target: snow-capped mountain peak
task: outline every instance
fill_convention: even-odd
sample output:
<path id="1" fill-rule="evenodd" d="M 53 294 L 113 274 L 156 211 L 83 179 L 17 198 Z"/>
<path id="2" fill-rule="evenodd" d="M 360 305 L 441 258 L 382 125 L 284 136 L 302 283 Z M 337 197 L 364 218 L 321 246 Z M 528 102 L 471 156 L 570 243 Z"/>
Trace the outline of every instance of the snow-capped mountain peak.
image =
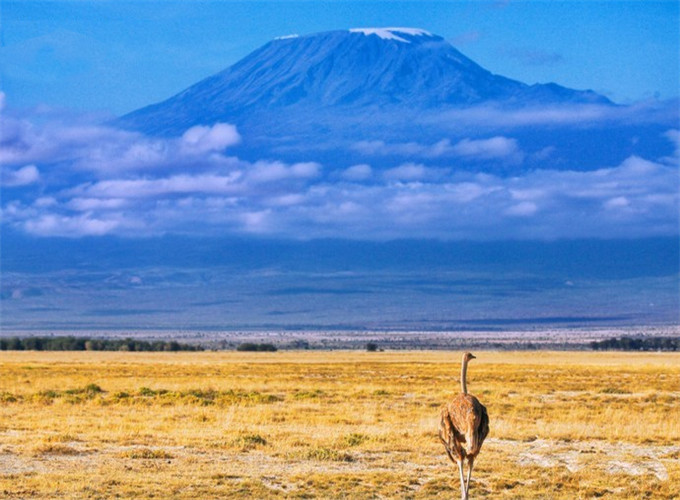
<path id="1" fill-rule="evenodd" d="M 407 35 L 411 37 L 421 36 L 432 37 L 433 35 L 427 31 L 416 28 L 355 28 L 348 30 L 352 33 L 360 33 L 366 35 L 366 36 L 375 35 L 384 40 L 393 40 L 405 43 L 411 43 L 410 41 L 398 35 Z"/>

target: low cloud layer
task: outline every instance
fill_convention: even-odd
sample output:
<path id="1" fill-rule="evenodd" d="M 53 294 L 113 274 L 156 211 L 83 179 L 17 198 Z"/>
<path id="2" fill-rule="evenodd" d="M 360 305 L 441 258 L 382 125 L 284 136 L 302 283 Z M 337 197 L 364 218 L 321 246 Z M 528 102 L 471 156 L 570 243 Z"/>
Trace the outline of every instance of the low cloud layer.
<path id="1" fill-rule="evenodd" d="M 230 148 L 243 140 L 235 126 L 223 123 L 192 127 L 178 137 L 159 139 L 106 126 L 50 120 L 41 122 L 8 115 L 0 133 L 0 161 L 2 165 L 2 224 L 33 235 L 77 237 L 115 234 L 130 237 L 177 233 L 206 235 L 253 234 L 299 239 L 322 237 L 373 239 L 409 238 L 476 239 L 533 238 L 636 237 L 677 234 L 679 197 L 678 166 L 679 130 L 667 130 L 663 136 L 677 146 L 674 155 L 657 158 L 644 158 L 632 155 L 619 164 L 586 171 L 557 170 L 549 163 L 550 154 L 545 154 L 545 167 L 506 176 L 460 171 L 456 161 L 500 161 L 520 167 L 526 155 L 514 137 L 494 135 L 482 138 L 447 139 L 433 144 L 406 143 L 392 144 L 368 139 L 351 147 L 364 155 L 365 162 L 348 166 L 309 161 L 289 163 L 272 160 L 244 161 L 230 154 Z M 397 154 L 418 157 L 415 162 L 398 162 L 387 168 L 375 168 L 371 159 Z M 428 164 L 428 158 L 438 158 L 437 167 Z"/>
<path id="2" fill-rule="evenodd" d="M 386 156 L 390 155 L 405 156 L 413 156 L 427 158 L 461 158 L 472 159 L 477 161 L 498 160 L 511 164 L 517 164 L 522 160 L 523 154 L 515 139 L 502 136 L 495 136 L 484 139 L 475 139 L 465 138 L 453 144 L 448 138 L 429 145 L 415 142 L 401 143 L 387 143 L 381 140 L 365 141 L 360 141 L 353 145 L 352 149 L 369 156 Z"/>
<path id="3" fill-rule="evenodd" d="M 640 101 L 629 106 L 613 106 L 597 104 L 568 104 L 510 108 L 493 105 L 483 105 L 475 107 L 447 110 L 433 115 L 426 120 L 433 123 L 449 123 L 452 129 L 458 128 L 465 130 L 470 128 L 495 130 L 502 129 L 521 129 L 527 127 L 589 126 L 610 124 L 614 125 L 629 124 L 641 125 L 647 123 L 657 123 L 662 122 L 677 123 L 677 101 L 652 101 Z"/>

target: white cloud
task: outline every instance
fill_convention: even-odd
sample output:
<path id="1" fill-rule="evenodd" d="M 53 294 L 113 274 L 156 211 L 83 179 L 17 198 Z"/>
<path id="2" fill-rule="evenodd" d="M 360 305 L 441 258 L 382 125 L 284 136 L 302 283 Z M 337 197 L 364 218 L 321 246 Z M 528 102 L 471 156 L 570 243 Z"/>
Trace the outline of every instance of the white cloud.
<path id="1" fill-rule="evenodd" d="M 108 210 L 117 210 L 129 204 L 129 200 L 121 198 L 85 198 L 77 197 L 66 202 L 65 206 L 68 208 L 78 212 L 86 212 L 99 210 L 103 211 Z"/>
<path id="2" fill-rule="evenodd" d="M 496 136 L 484 139 L 477 139 L 465 138 L 453 145 L 449 139 L 444 139 L 432 144 L 423 144 L 415 142 L 397 143 L 386 143 L 380 140 L 366 141 L 360 141 L 352 145 L 352 149 L 366 155 L 377 156 L 390 156 L 390 155 L 427 158 L 458 157 L 476 161 L 493 160 L 501 160 L 516 163 L 522 160 L 524 155 L 515 139 L 502 136 Z"/>
<path id="3" fill-rule="evenodd" d="M 531 158 L 536 161 L 543 161 L 547 160 L 552 157 L 556 150 L 555 146 L 547 146 L 536 152 L 531 155 Z"/>
<path id="4" fill-rule="evenodd" d="M 604 208 L 608 210 L 615 210 L 629 207 L 630 203 L 628 199 L 624 196 L 619 196 L 606 200 L 603 204 Z"/>
<path id="5" fill-rule="evenodd" d="M 56 206 L 60 203 L 52 196 L 44 196 L 46 197 L 40 197 L 32 204 L 36 207 L 40 208 Z"/>
<path id="6" fill-rule="evenodd" d="M 213 151 L 222 151 L 228 147 L 237 144 L 242 140 L 234 125 L 223 123 L 217 123 L 211 127 L 203 126 L 195 126 L 190 128 L 182 135 L 181 140 L 183 148 L 193 153 L 197 152 L 202 153 Z"/>
<path id="7" fill-rule="evenodd" d="M 443 139 L 436 143 L 431 146 L 426 150 L 425 155 L 430 158 L 434 158 L 447 155 L 454 151 L 454 148 L 451 147 L 451 143 L 449 139 Z"/>
<path id="8" fill-rule="evenodd" d="M 28 165 L 16 170 L 12 170 L 2 167 L 0 182 L 4 187 L 16 187 L 29 185 L 38 182 L 40 178 L 40 174 L 37 167 L 34 165 Z"/>
<path id="9" fill-rule="evenodd" d="M 249 167 L 247 174 L 248 179 L 254 182 L 261 183 L 266 183 L 280 181 L 288 179 L 309 179 L 319 176 L 321 169 L 321 165 L 314 162 L 306 162 L 289 165 L 282 162 L 270 162 L 260 161 Z"/>
<path id="10" fill-rule="evenodd" d="M 286 194 L 279 196 L 275 196 L 267 200 L 267 203 L 274 206 L 286 207 L 287 206 L 302 205 L 305 201 L 305 195 L 298 193 L 292 193 L 290 194 Z"/>
<path id="11" fill-rule="evenodd" d="M 294 177 L 301 178 L 312 178 L 317 177 L 320 173 L 321 165 L 315 162 L 303 162 L 301 163 L 296 163 L 291 166 L 290 170 Z"/>
<path id="12" fill-rule="evenodd" d="M 37 219 L 26 220 L 22 227 L 29 233 L 40 236 L 65 236 L 69 237 L 90 236 L 99 236 L 111 233 L 118 227 L 120 221 L 114 220 L 105 220 L 94 218 L 87 214 L 69 217 L 51 214 L 40 215 Z"/>
<path id="13" fill-rule="evenodd" d="M 525 200 L 538 200 L 545 197 L 550 193 L 543 188 L 510 188 L 509 191 L 513 199 L 522 201 Z"/>
<path id="14" fill-rule="evenodd" d="M 82 185 L 73 189 L 69 193 L 91 198 L 114 198 L 119 199 L 159 197 L 187 193 L 194 193 L 213 194 L 217 193 L 232 194 L 241 191 L 241 186 L 238 182 L 241 176 L 241 172 L 234 172 L 228 175 L 178 175 L 164 178 L 152 179 L 117 180 L 106 180 L 91 184 Z"/>
<path id="15" fill-rule="evenodd" d="M 472 139 L 463 139 L 452 147 L 451 150 L 455 155 L 479 160 L 483 160 L 507 158 L 512 158 L 516 161 L 520 161 L 522 156 L 516 140 L 500 136 L 490 138 L 474 140 Z"/>
<path id="16" fill-rule="evenodd" d="M 141 141 L 149 142 L 140 135 L 96 125 L 85 125 L 77 123 L 65 123 L 59 120 L 45 122 L 37 125 L 24 119 L 14 117 L 8 114 L 3 114 L 3 125 L 0 129 L 0 163 L 15 167 L 24 164 L 43 164 L 67 161 L 73 164 L 95 164 L 108 161 L 118 163 L 130 146 Z"/>
<path id="17" fill-rule="evenodd" d="M 678 166 L 680 166 L 680 129 L 671 129 L 665 132 L 664 137 L 671 141 L 675 145 L 675 149 L 672 156 L 665 157 L 660 160 L 666 163 Z"/>
<path id="18" fill-rule="evenodd" d="M 481 197 L 488 195 L 503 188 L 482 181 L 481 183 L 479 182 L 462 182 L 446 185 L 446 191 L 452 195 L 452 200 L 459 203 L 469 203 Z"/>
<path id="19" fill-rule="evenodd" d="M 624 160 L 620 167 L 622 173 L 626 174 L 628 176 L 636 177 L 646 175 L 653 175 L 660 168 L 664 168 L 660 165 L 648 160 L 633 155 Z M 607 175 L 611 175 L 611 169 L 605 169 L 600 171 Z"/>
<path id="20" fill-rule="evenodd" d="M 428 169 L 422 164 L 407 163 L 388 170 L 384 172 L 383 176 L 386 180 L 407 181 L 420 180 L 424 178 L 428 175 Z"/>
<path id="21" fill-rule="evenodd" d="M 241 216 L 243 223 L 243 228 L 246 232 L 255 233 L 266 233 L 270 231 L 268 222 L 269 216 L 272 212 L 269 210 L 263 210 L 259 211 L 251 211 L 243 213 Z"/>
<path id="22" fill-rule="evenodd" d="M 538 206 L 533 202 L 525 201 L 514 205 L 513 205 L 506 209 L 504 213 L 508 215 L 521 217 L 534 216 L 538 210 Z"/>
<path id="23" fill-rule="evenodd" d="M 369 179 L 373 176 L 373 171 L 370 165 L 366 164 L 358 164 L 350 167 L 344 170 L 341 174 L 342 178 L 351 181 L 360 181 Z"/>
<path id="24" fill-rule="evenodd" d="M 539 125 L 576 125 L 616 123 L 638 123 L 667 122 L 669 115 L 677 119 L 677 103 L 646 101 L 629 106 L 614 107 L 609 105 L 589 104 L 570 104 L 511 108 L 494 105 L 486 105 L 442 111 L 423 118 L 423 124 L 436 124 L 445 123 L 462 131 L 474 127 L 478 130 L 514 129 Z"/>
<path id="25" fill-rule="evenodd" d="M 360 141 L 351 146 L 353 149 L 367 155 L 381 155 L 379 156 L 394 155 L 409 156 L 422 155 L 426 152 L 427 146 L 415 142 L 399 143 L 386 143 L 381 140 L 368 140 L 364 141 Z"/>
<path id="26" fill-rule="evenodd" d="M 14 167 L 24 164 L 52 164 L 67 161 L 74 170 L 95 172 L 99 175 L 117 176 L 122 172 L 149 171 L 159 169 L 210 168 L 235 162 L 223 155 L 225 149 L 240 142 L 240 136 L 233 124 L 217 123 L 211 126 L 196 126 L 189 129 L 179 138 L 151 138 L 139 133 L 120 130 L 113 127 L 58 120 L 47 121 L 38 125 L 21 118 L 3 115 L 3 125 L 0 129 L 0 163 Z"/>

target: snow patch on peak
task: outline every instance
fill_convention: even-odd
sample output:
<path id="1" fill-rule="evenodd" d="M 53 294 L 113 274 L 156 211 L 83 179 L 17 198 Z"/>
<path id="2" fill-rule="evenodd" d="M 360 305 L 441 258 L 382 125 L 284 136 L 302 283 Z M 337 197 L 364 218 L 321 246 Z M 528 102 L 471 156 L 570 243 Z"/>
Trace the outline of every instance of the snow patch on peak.
<path id="1" fill-rule="evenodd" d="M 277 37 L 273 40 L 283 40 L 290 39 L 299 38 L 299 35 L 297 34 L 289 34 L 291 35 L 286 35 Z"/>
<path id="2" fill-rule="evenodd" d="M 355 28 L 348 30 L 352 33 L 361 33 L 367 36 L 374 35 L 386 40 L 393 40 L 405 43 L 410 43 L 410 41 L 399 36 L 399 34 L 413 36 L 426 36 L 430 37 L 434 35 L 424 30 L 415 28 Z"/>

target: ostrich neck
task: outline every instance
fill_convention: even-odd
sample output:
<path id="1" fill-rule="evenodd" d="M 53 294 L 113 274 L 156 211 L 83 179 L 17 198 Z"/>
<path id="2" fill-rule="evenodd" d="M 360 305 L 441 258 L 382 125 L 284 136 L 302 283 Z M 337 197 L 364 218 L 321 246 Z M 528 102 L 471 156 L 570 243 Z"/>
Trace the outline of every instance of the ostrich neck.
<path id="1" fill-rule="evenodd" d="M 467 394 L 466 373 L 467 375 L 467 364 L 468 364 L 467 360 L 463 360 L 461 370 L 461 391 L 463 394 Z"/>

